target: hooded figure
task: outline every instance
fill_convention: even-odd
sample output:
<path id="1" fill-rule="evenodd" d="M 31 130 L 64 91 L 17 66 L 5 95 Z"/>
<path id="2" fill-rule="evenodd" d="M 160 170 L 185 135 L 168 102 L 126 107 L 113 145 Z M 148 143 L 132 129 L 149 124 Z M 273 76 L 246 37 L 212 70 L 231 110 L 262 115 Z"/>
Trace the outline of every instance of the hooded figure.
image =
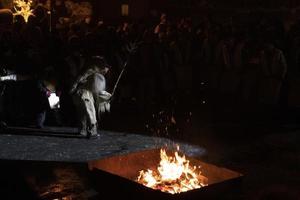
<path id="1" fill-rule="evenodd" d="M 106 90 L 106 80 L 104 76 L 108 71 L 109 67 L 105 61 L 102 57 L 97 56 L 91 58 L 88 62 L 86 66 L 86 70 L 82 73 L 74 83 L 71 90 L 75 104 L 79 115 L 80 127 L 80 134 L 87 137 L 92 137 L 99 136 L 97 132 L 97 122 L 100 118 L 101 113 L 108 112 L 110 111 L 110 105 L 109 101 L 112 95 L 104 90 Z"/>

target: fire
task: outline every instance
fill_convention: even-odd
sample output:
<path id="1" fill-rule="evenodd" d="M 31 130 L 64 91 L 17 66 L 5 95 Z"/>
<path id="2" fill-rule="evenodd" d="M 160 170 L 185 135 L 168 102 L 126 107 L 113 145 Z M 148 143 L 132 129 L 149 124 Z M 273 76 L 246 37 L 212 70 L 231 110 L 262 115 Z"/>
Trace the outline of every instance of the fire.
<path id="1" fill-rule="evenodd" d="M 186 192 L 190 190 L 197 189 L 208 185 L 204 183 L 206 178 L 202 176 L 200 171 L 198 169 L 201 167 L 190 166 L 190 161 L 186 159 L 185 155 L 181 156 L 176 151 L 174 156 L 168 156 L 165 149 L 160 149 L 160 157 L 161 159 L 159 165 L 155 171 L 149 169 L 146 171 L 142 170 L 137 178 L 137 182 L 147 187 L 154 189 L 173 194 L 177 193 Z"/>
<path id="2" fill-rule="evenodd" d="M 15 12 L 14 15 L 19 15 L 23 17 L 26 23 L 27 23 L 30 16 L 34 16 L 33 11 L 33 9 L 31 9 L 33 2 L 32 0 L 14 0 L 15 7 L 14 5 Z"/>

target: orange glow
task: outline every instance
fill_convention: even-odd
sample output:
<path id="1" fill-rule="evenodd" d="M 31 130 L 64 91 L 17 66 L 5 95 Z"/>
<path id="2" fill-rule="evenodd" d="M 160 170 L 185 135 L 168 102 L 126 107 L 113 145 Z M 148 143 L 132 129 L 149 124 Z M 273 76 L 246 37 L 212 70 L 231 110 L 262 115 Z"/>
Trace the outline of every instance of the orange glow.
<path id="1" fill-rule="evenodd" d="M 190 190 L 197 189 L 206 186 L 205 182 L 208 180 L 203 176 L 201 174 L 199 167 L 194 166 L 190 166 L 189 160 L 187 160 L 185 156 L 180 156 L 176 151 L 174 156 L 168 156 L 165 149 L 161 149 L 160 154 L 161 159 L 159 165 L 156 170 L 152 170 L 148 169 L 147 171 L 142 170 L 137 178 L 137 182 L 144 185 L 144 186 L 164 192 L 173 194 L 177 193 L 186 192 Z"/>

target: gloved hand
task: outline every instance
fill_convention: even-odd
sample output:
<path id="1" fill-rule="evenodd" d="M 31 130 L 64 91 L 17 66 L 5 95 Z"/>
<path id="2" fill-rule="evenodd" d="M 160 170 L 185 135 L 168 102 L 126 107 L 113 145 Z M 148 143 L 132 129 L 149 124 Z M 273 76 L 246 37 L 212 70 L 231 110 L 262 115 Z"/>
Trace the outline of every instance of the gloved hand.
<path id="1" fill-rule="evenodd" d="M 99 95 L 100 98 L 108 102 L 108 100 L 109 102 L 112 96 L 109 92 L 105 91 L 101 91 Z"/>

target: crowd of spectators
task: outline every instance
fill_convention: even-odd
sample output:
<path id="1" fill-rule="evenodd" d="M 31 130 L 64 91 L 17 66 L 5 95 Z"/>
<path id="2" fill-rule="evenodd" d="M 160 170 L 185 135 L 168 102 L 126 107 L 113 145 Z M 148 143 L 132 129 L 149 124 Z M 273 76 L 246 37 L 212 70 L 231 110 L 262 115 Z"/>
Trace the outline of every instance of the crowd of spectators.
<path id="1" fill-rule="evenodd" d="M 24 76 L 34 78 L 48 77 L 50 71 L 52 81 L 56 88 L 66 94 L 87 59 L 91 56 L 102 55 L 112 67 L 108 80 L 111 90 L 128 56 L 125 49 L 127 45 L 134 42 L 139 45 L 138 50 L 129 59 L 129 66 L 121 82 L 116 101 L 135 100 L 140 110 L 151 109 L 151 105 L 167 104 L 189 89 L 196 94 L 204 83 L 210 92 L 232 100 L 248 103 L 259 103 L 271 105 L 278 105 L 284 98 L 289 84 L 288 76 L 297 76 L 299 68 L 299 24 L 296 20 L 292 25 L 286 27 L 283 20 L 278 17 L 270 17 L 266 15 L 256 16 L 257 20 L 245 23 L 232 17 L 222 21 L 217 21 L 208 16 L 195 19 L 189 17 L 173 18 L 163 13 L 157 21 L 147 19 L 138 21 L 124 20 L 117 24 L 109 24 L 103 19 L 95 19 L 91 16 L 79 21 L 74 22 L 59 18 L 50 30 L 49 16 L 43 7 L 37 7 L 34 12 L 35 16 L 30 17 L 27 24 L 21 16 L 13 16 L 12 11 L 4 9 L 0 11 L 0 66 L 11 70 Z M 188 81 L 192 83 L 186 87 Z"/>

